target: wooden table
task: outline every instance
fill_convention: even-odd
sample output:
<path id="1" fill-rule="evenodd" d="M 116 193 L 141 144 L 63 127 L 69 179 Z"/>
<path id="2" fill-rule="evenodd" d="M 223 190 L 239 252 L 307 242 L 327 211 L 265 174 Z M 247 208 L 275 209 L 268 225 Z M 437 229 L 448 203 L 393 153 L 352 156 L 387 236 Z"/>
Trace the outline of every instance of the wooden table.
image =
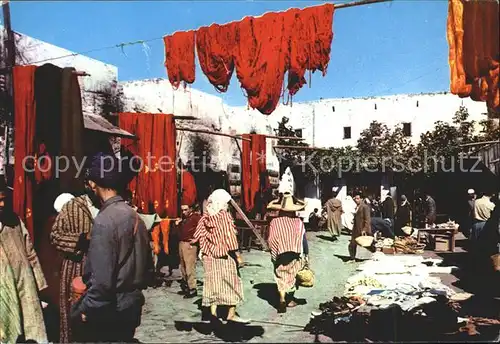
<path id="1" fill-rule="evenodd" d="M 237 221 L 236 226 L 238 233 L 239 239 L 240 249 L 247 249 L 247 252 L 251 250 L 252 246 L 257 247 L 259 246 L 257 239 L 249 227 L 245 225 L 239 221 Z M 263 238 L 267 241 L 268 235 L 269 221 L 265 220 L 254 220 L 250 219 L 250 221 Z"/>
<path id="2" fill-rule="evenodd" d="M 418 229 L 417 242 L 420 243 L 421 235 L 423 233 L 428 233 L 439 237 L 443 237 L 449 240 L 449 249 L 450 253 L 455 251 L 455 237 L 456 229 L 453 227 L 439 228 L 435 227 L 437 228 L 424 228 Z"/>

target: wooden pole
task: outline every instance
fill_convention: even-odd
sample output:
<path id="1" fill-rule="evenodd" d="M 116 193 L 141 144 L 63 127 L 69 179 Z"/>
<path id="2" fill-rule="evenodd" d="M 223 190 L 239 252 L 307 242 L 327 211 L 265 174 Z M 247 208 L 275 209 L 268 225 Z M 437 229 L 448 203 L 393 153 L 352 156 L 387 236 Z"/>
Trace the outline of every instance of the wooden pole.
<path id="1" fill-rule="evenodd" d="M 286 149 L 305 150 L 315 150 L 330 151 L 330 149 L 324 148 L 313 147 L 305 146 L 294 146 L 280 145 L 276 145 L 271 148 L 276 149 Z"/>
<path id="2" fill-rule="evenodd" d="M 5 85 L 8 96 L 7 97 L 7 103 L 5 107 L 7 115 L 6 122 L 7 128 L 11 126 L 14 127 L 14 101 L 13 74 L 12 69 L 16 64 L 15 38 L 11 26 L 10 5 L 8 0 L 4 0 L 2 3 L 2 9 L 4 21 L 4 25 L 6 32 L 6 38 L 4 42 L 4 51 L 5 65 L 8 71 L 6 74 Z M 5 147 L 5 166 L 9 166 L 9 140 L 6 138 Z"/>
<path id="3" fill-rule="evenodd" d="M 230 202 L 231 204 L 242 218 L 245 222 L 250 228 L 256 236 L 260 243 L 264 251 L 269 251 L 268 245 L 264 239 L 256 229 L 250 221 L 236 202 L 231 198 Z"/>
<path id="4" fill-rule="evenodd" d="M 301 141 L 306 140 L 303 138 L 296 137 L 290 136 L 278 136 L 268 135 L 264 135 L 266 138 L 271 139 L 289 140 Z"/>
<path id="5" fill-rule="evenodd" d="M 372 4 L 377 3 L 388 2 L 393 0 L 362 0 L 360 1 L 355 1 L 350 3 L 346 3 L 337 5 L 334 5 L 335 9 L 338 9 L 352 7 L 358 6 Z"/>
<path id="6" fill-rule="evenodd" d="M 208 134 L 222 136 L 248 141 L 252 141 L 249 139 L 243 138 L 236 135 L 232 135 L 218 132 L 207 130 L 198 129 L 184 128 L 178 128 L 176 129 L 180 131 L 195 132 Z"/>

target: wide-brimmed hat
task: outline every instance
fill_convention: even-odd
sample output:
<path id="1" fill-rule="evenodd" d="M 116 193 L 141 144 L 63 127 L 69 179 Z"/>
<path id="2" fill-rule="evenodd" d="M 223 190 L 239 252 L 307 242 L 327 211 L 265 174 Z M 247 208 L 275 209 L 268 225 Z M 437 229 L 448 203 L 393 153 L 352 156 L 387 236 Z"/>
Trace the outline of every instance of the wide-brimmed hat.
<path id="1" fill-rule="evenodd" d="M 291 211 L 290 212 L 303 210 L 306 206 L 305 202 L 298 199 L 289 193 L 280 194 L 279 198 L 270 202 L 266 208 L 272 210 Z"/>

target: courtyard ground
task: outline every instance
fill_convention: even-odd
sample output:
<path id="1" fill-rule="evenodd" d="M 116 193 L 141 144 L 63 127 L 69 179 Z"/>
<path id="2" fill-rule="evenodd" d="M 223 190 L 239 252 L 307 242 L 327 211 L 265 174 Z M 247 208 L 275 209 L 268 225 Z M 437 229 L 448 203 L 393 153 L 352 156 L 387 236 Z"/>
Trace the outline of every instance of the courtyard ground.
<path id="1" fill-rule="evenodd" d="M 306 300 L 307 304 L 291 309 L 285 314 L 278 314 L 274 306 L 277 299 L 270 254 L 258 250 L 244 251 L 243 256 L 246 265 L 241 271 L 244 289 L 245 301 L 237 310 L 240 316 L 253 320 L 251 324 L 246 326 L 236 325 L 224 325 L 212 332 L 210 325 L 201 323 L 201 312 L 200 308 L 202 287 L 198 288 L 199 297 L 187 300 L 178 295 L 179 285 L 176 280 L 168 287 L 149 288 L 145 293 L 146 299 L 141 326 L 137 329 L 136 338 L 143 343 L 166 342 L 208 342 L 235 341 L 264 342 L 312 342 L 315 337 L 302 331 L 304 327 L 309 321 L 311 311 L 316 310 L 319 304 L 330 299 L 335 295 L 341 295 L 347 278 L 353 274 L 358 264 L 345 264 L 342 258 L 347 256 L 348 236 L 343 236 L 336 242 L 330 242 L 327 232 L 308 232 L 310 268 L 314 271 L 316 280 L 314 288 L 300 288 L 296 294 L 297 298 Z M 201 262 L 197 262 L 197 280 L 202 281 L 203 271 Z M 178 271 L 174 271 L 174 278 L 180 275 Z"/>

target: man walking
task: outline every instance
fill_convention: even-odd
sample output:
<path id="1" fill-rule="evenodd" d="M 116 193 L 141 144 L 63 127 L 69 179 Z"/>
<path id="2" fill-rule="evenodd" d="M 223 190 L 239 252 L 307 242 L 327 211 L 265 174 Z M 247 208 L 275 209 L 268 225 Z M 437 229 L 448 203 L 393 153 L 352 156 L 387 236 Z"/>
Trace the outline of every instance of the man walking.
<path id="1" fill-rule="evenodd" d="M 136 327 L 140 325 L 141 314 L 144 298 L 141 290 L 147 287 L 147 276 L 149 253 L 149 240 L 146 228 L 134 209 L 127 205 L 117 191 L 122 188 L 118 160 L 112 156 L 98 154 L 92 160 L 89 170 L 89 185 L 102 204 L 92 228 L 89 251 L 84 267 L 83 282 L 87 285 L 87 290 L 73 308 L 73 319 L 80 319 L 79 329 L 86 342 L 131 342 L 134 337 Z"/>
<path id="2" fill-rule="evenodd" d="M 180 294 L 183 295 L 185 299 L 196 297 L 197 293 L 196 286 L 197 286 L 196 273 L 197 247 L 191 244 L 191 242 L 194 238 L 195 231 L 201 216 L 198 212 L 194 212 L 191 206 L 184 204 L 181 207 L 183 220 L 177 220 L 176 224 L 180 226 L 178 227 L 179 245 L 180 265 L 182 274 L 181 289 Z"/>
<path id="3" fill-rule="evenodd" d="M 354 201 L 357 205 L 356 212 L 354 217 L 354 221 L 350 244 L 349 245 L 349 252 L 351 261 L 355 261 L 357 248 L 357 244 L 355 240 L 358 237 L 365 234 L 370 236 L 372 232 L 371 227 L 371 219 L 370 210 L 369 206 L 364 203 L 361 192 L 355 193 Z"/>

